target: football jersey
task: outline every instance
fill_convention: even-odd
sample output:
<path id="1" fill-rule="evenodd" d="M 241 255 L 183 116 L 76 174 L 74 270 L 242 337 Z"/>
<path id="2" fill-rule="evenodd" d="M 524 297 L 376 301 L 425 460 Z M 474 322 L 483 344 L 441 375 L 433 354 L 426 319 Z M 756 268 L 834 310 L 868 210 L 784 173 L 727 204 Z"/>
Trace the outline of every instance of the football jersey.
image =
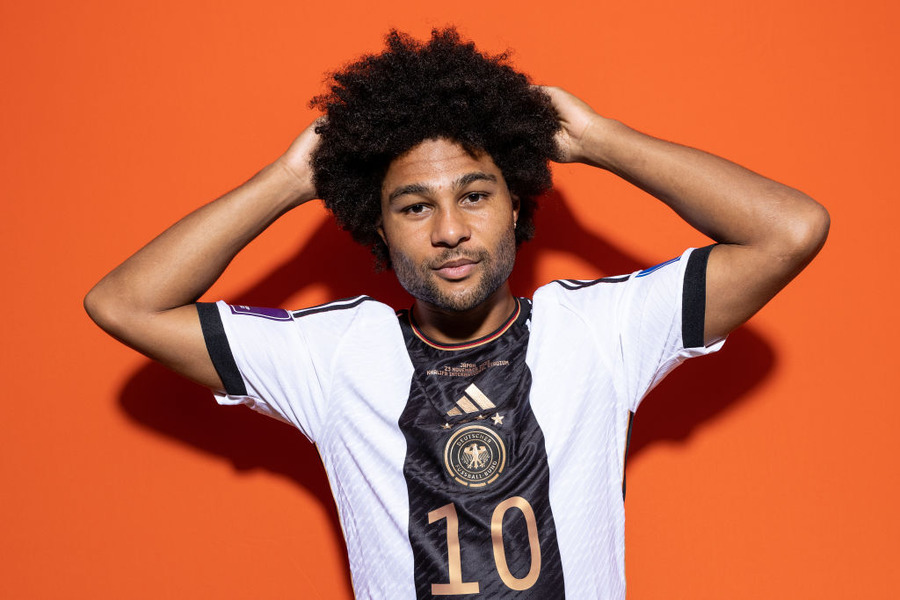
<path id="1" fill-rule="evenodd" d="M 532 300 L 517 298 L 515 310 L 497 331 L 474 341 L 447 346 L 426 338 L 409 311 L 397 312 L 365 295 L 298 311 L 203 303 L 197 304 L 209 352 L 226 389 L 216 395 L 221 404 L 242 404 L 294 425 L 317 445 L 327 472 L 346 541 L 355 594 L 358 598 L 389 599 L 460 598 L 561 599 L 624 598 L 624 468 L 631 418 L 642 398 L 673 368 L 686 358 L 717 350 L 722 344 L 702 345 L 708 247 L 630 275 L 587 281 L 562 279 L 538 289 Z"/>

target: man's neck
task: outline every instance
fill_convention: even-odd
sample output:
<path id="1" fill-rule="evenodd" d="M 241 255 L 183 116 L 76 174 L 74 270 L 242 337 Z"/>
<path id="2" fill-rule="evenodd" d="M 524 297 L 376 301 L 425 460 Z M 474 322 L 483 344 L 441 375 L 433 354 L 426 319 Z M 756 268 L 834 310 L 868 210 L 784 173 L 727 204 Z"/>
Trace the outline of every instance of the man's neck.
<path id="1" fill-rule="evenodd" d="M 488 335 L 500 328 L 516 308 L 516 301 L 509 289 L 508 284 L 504 284 L 482 303 L 466 312 L 452 312 L 441 309 L 429 303 L 418 300 L 414 303 L 413 312 L 419 330 L 429 339 L 442 344 L 455 344 L 468 342 Z"/>

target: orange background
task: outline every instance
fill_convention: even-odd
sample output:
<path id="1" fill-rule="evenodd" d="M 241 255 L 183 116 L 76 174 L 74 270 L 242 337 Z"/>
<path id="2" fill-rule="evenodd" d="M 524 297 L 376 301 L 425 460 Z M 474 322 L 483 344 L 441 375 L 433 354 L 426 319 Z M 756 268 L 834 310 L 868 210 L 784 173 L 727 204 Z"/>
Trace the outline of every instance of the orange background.
<path id="1" fill-rule="evenodd" d="M 432 25 L 455 23 L 487 52 L 514 48 L 514 62 L 538 82 L 565 86 L 604 113 L 650 133 L 713 151 L 807 192 L 829 208 L 833 223 L 830 239 L 818 259 L 788 289 L 732 338 L 722 354 L 687 365 L 653 393 L 636 418 L 628 475 L 627 566 L 630 598 L 896 598 L 899 530 L 897 369 L 897 189 L 898 11 L 894 2 L 757 1 L 730 5 L 702 0 L 569 3 L 457 2 L 443 9 L 416 2 L 123 2 L 85 0 L 78 2 L 4 2 L 0 8 L 0 104 L 2 228 L 3 401 L 0 438 L 0 598 L 348 598 L 351 590 L 338 526 L 316 450 L 290 428 L 242 409 L 217 408 L 208 392 L 179 379 L 101 333 L 80 309 L 82 296 L 102 275 L 178 217 L 240 183 L 276 156 L 314 115 L 305 103 L 322 89 L 323 73 L 379 46 L 390 26 L 424 36 Z M 653 264 L 706 241 L 658 203 L 609 175 L 580 165 L 555 168 L 557 188 L 538 216 L 538 239 L 521 252 L 514 290 L 524 295 L 554 277 L 593 277 Z M 373 275 L 367 252 L 353 246 L 317 205 L 293 211 L 241 255 L 207 297 L 294 308 L 361 292 L 406 306 L 390 275 Z"/>

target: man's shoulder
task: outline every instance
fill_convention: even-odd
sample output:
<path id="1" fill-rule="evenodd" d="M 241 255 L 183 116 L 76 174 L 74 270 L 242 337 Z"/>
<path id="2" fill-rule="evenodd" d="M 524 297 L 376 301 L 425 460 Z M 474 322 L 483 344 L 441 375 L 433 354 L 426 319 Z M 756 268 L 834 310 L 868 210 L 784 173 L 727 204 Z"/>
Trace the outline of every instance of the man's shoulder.
<path id="1" fill-rule="evenodd" d="M 593 279 L 558 279 L 550 282 L 538 289 L 535 294 L 535 299 L 540 295 L 569 296 L 579 296 L 582 291 L 587 295 L 595 293 L 614 293 L 619 289 L 630 287 L 615 284 L 632 284 L 637 285 L 666 278 L 673 278 L 678 279 L 688 260 L 697 249 L 689 248 L 682 254 L 641 270 L 636 270 L 631 273 L 604 277 Z"/>
<path id="2" fill-rule="evenodd" d="M 551 281 L 537 289 L 533 295 L 535 306 L 580 304 L 587 301 L 594 302 L 603 297 L 611 298 L 621 291 L 625 284 L 633 278 L 635 274 L 588 279 L 559 279 Z"/>
<path id="3" fill-rule="evenodd" d="M 219 312 L 228 323 L 227 330 L 241 331 L 260 336 L 284 336 L 291 338 L 300 335 L 304 337 L 310 336 L 317 339 L 332 338 L 340 338 L 352 331 L 379 331 L 383 334 L 385 328 L 396 327 L 397 317 L 393 308 L 367 295 L 361 295 L 334 300 L 321 304 L 293 310 L 287 310 L 279 308 L 264 308 L 219 302 Z"/>
<path id="4" fill-rule="evenodd" d="M 633 276 L 629 274 L 595 279 L 558 279 L 550 282 L 539 288 L 538 293 L 542 290 L 549 289 L 556 291 L 567 291 L 571 292 L 586 289 L 598 285 L 624 283 Z"/>
<path id="5" fill-rule="evenodd" d="M 370 315 L 374 317 L 395 315 L 395 310 L 383 303 L 367 295 L 359 295 L 335 300 L 319 305 L 288 311 L 293 320 L 324 319 L 333 318 L 337 319 L 348 318 L 360 314 Z"/>
<path id="6" fill-rule="evenodd" d="M 390 336 L 399 329 L 397 312 L 391 307 L 367 295 L 361 295 L 341 299 L 289 312 L 294 325 L 299 332 L 316 339 L 329 338 L 346 340 L 351 338 L 361 343 L 373 336 L 377 337 Z"/>

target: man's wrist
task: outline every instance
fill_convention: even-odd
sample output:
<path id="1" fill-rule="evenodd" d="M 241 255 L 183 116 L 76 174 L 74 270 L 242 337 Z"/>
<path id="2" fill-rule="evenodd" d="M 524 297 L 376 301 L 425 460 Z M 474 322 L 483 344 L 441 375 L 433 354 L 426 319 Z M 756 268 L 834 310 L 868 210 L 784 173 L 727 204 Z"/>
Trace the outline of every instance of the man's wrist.
<path id="1" fill-rule="evenodd" d="M 591 123 L 584 131 L 581 140 L 581 152 L 580 161 L 599 168 L 610 169 L 614 146 L 621 137 L 629 128 L 620 122 L 615 120 L 603 117 L 595 114 Z"/>
<path id="2" fill-rule="evenodd" d="M 312 179 L 312 170 L 308 166 L 305 172 L 299 173 L 293 168 L 279 159 L 260 171 L 260 176 L 264 178 L 266 185 L 274 196 L 282 203 L 285 210 L 294 208 L 316 198 L 316 194 Z"/>

